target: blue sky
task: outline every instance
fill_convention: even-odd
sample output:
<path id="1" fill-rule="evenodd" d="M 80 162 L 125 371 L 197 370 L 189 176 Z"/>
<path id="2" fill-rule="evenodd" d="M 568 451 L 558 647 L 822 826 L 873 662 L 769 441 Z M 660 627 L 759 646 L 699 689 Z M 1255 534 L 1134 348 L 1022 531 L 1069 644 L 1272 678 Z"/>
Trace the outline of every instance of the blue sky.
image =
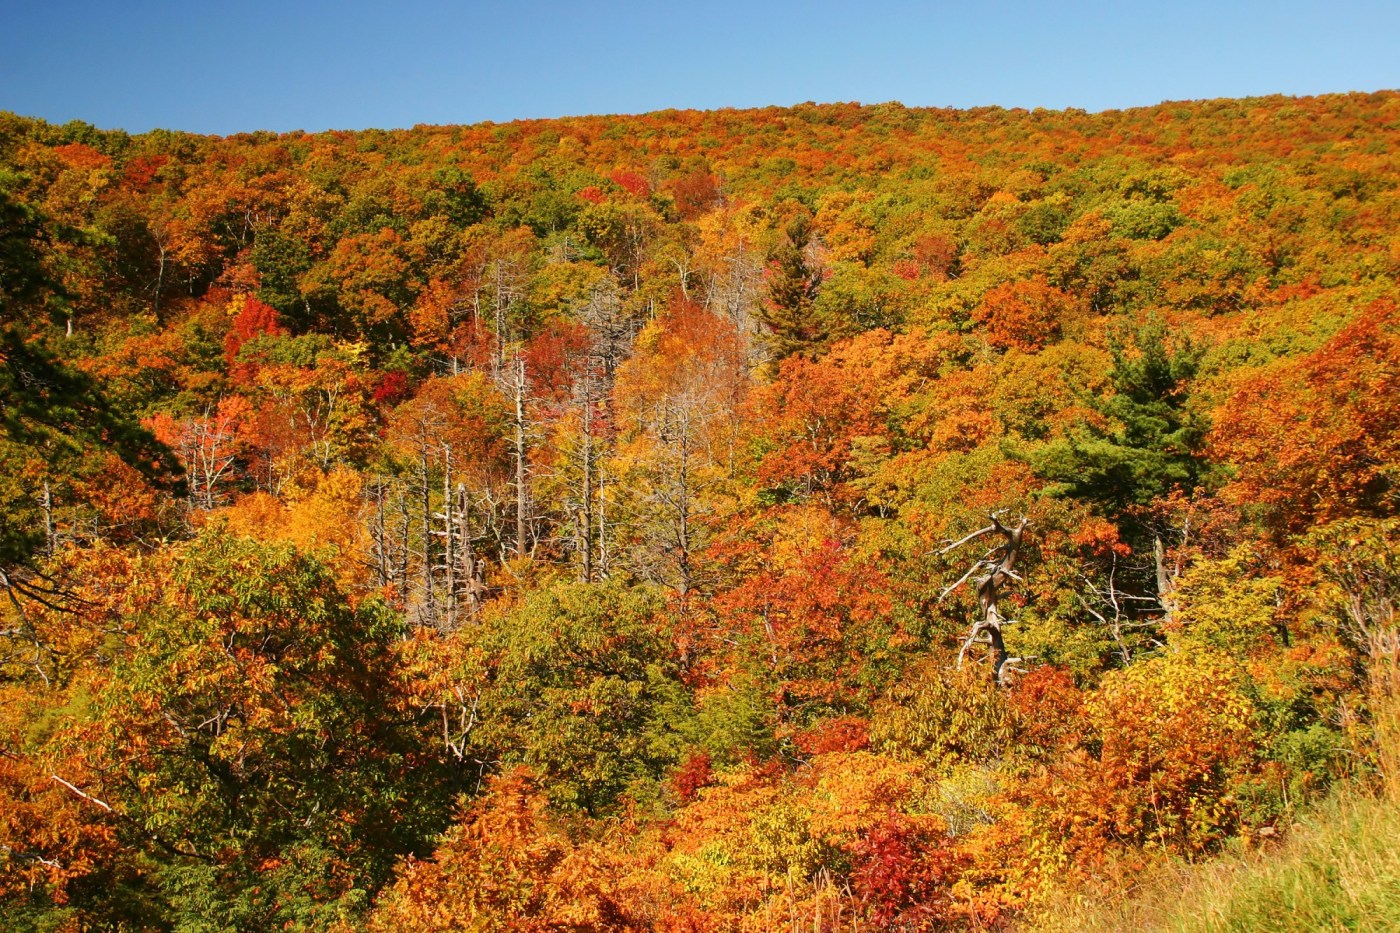
<path id="1" fill-rule="evenodd" d="M 907 105 L 1120 108 L 1173 100 L 1280 93 L 1305 94 L 1400 87 L 1400 0 L 1104 2 L 826 2 L 516 2 L 315 2 L 0 0 L 0 109 L 62 122 L 72 119 L 135 132 L 161 127 L 203 132 L 382 127 L 680 108 L 747 107 L 815 101 L 901 101 Z"/>

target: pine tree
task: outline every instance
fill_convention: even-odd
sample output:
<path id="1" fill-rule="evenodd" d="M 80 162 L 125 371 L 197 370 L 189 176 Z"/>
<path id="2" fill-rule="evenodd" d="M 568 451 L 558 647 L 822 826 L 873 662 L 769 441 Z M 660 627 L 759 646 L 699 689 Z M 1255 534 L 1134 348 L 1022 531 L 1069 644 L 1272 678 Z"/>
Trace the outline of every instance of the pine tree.
<path id="1" fill-rule="evenodd" d="M 821 280 L 821 272 L 809 264 L 806 253 L 812 237 L 811 222 L 807 215 L 799 214 L 787 226 L 783 242 L 770 253 L 771 276 L 768 299 L 761 313 L 762 322 L 767 326 L 769 350 L 776 360 L 798 353 L 815 356 L 829 337 L 827 330 L 813 312 L 813 305 Z"/>

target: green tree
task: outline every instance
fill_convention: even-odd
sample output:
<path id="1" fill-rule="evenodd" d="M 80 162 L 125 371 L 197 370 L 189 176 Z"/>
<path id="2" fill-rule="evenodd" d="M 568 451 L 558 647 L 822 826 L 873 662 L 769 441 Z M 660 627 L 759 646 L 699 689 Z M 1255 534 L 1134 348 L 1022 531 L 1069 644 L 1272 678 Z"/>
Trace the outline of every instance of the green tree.
<path id="1" fill-rule="evenodd" d="M 529 597 L 521 607 L 486 624 L 482 642 L 494 660 L 495 680 L 482 699 L 483 742 L 497 750 L 503 763 L 524 763 L 540 775 L 556 804 L 597 814 L 613 810 L 625 792 L 644 795 L 679 755 L 680 743 L 674 729 L 681 695 L 677 666 L 664 631 L 655 623 L 662 605 L 655 591 L 611 582 L 604 584 L 559 583 Z"/>
<path id="2" fill-rule="evenodd" d="M 828 330 L 814 313 L 814 305 L 822 278 L 821 271 L 810 266 L 806 253 L 812 238 L 811 219 L 804 213 L 800 213 L 789 222 L 783 238 L 769 256 L 771 270 L 768 288 L 768 301 L 759 313 L 768 330 L 768 342 L 774 357 L 780 359 L 796 353 L 814 354 L 824 345 L 829 336 Z"/>
<path id="3" fill-rule="evenodd" d="M 114 407 L 94 380 L 64 363 L 31 334 L 47 329 L 46 311 L 62 304 L 63 292 L 50 273 L 47 245 L 52 239 L 47 220 L 39 210 L 12 195 L 0 183 L 0 585 L 39 598 L 47 587 L 29 573 L 34 555 L 54 542 L 58 488 L 76 477 L 100 472 L 108 454 L 115 455 L 145 481 L 170 488 L 179 472 L 173 456 L 127 413 Z"/>
<path id="4" fill-rule="evenodd" d="M 285 316 L 303 326 L 309 325 L 307 310 L 308 306 L 299 286 L 299 280 L 313 266 L 310 248 L 302 240 L 285 234 L 274 228 L 268 228 L 257 232 L 251 252 L 251 259 L 260 276 L 259 297 Z"/>
<path id="5" fill-rule="evenodd" d="M 1199 367 L 1204 348 L 1186 338 L 1170 339 L 1164 322 L 1154 317 L 1135 327 L 1123 326 L 1110 333 L 1109 348 L 1115 365 L 1110 375 L 1114 394 L 1090 400 L 1090 408 L 1104 419 L 1105 427 L 1082 424 L 1079 430 L 1038 450 L 1031 461 L 1041 476 L 1054 481 L 1054 493 L 1096 502 L 1115 515 L 1150 502 L 1173 489 L 1189 491 L 1199 483 L 1206 465 L 1202 447 L 1208 428 L 1205 417 L 1190 404 L 1190 384 Z"/>

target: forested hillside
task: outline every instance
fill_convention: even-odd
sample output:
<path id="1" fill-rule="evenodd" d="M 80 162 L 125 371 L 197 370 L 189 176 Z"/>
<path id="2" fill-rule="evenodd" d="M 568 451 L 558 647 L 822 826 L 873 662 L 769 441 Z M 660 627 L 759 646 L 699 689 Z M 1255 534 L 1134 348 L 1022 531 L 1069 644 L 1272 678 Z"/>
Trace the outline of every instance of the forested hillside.
<path id="1" fill-rule="evenodd" d="M 1054 905 L 1128 889 L 1180 863 L 1274 844 L 1334 786 L 1370 787 L 1398 763 L 1377 735 L 1397 712 L 1400 461 L 1400 92 L 1214 101 L 1101 113 L 834 105 L 316 134 L 134 135 L 0 114 L 0 919 L 5 930 L 757 931 L 1005 929 Z"/>

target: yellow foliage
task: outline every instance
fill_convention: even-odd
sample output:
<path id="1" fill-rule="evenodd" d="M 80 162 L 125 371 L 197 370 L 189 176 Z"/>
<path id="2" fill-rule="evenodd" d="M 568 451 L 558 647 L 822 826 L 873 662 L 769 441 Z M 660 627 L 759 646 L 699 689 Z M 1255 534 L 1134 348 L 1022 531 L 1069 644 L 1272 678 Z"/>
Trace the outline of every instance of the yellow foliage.
<path id="1" fill-rule="evenodd" d="M 894 811 L 901 809 L 922 788 L 923 768 L 921 763 L 897 760 L 868 752 L 841 752 L 818 756 L 812 763 L 817 777 L 810 801 L 811 814 L 810 821 L 813 834 L 832 844 L 848 844 Z"/>
<path id="2" fill-rule="evenodd" d="M 249 494 L 219 512 L 231 532 L 263 541 L 292 543 L 302 550 L 334 549 L 332 563 L 343 582 L 357 581 L 363 574 L 361 562 L 368 534 L 360 515 L 362 483 L 361 475 L 349 468 L 337 468 L 327 472 L 312 468 L 304 472 L 289 486 L 282 501 L 260 490 Z"/>

